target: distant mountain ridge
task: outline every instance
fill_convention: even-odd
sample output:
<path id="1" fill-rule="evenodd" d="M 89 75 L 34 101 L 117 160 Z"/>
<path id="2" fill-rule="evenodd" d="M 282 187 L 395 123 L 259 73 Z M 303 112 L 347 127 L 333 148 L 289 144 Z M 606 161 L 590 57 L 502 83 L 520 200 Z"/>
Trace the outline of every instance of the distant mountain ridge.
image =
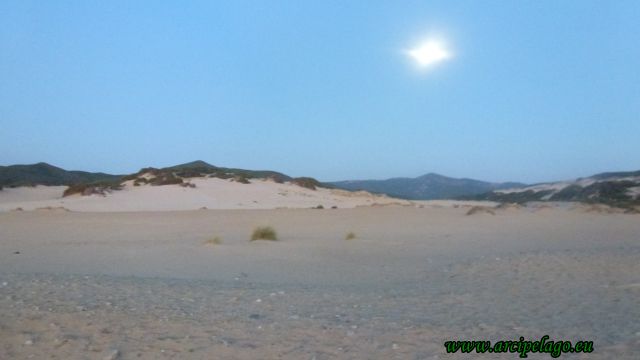
<path id="1" fill-rule="evenodd" d="M 136 173 L 128 175 L 116 175 L 99 172 L 70 171 L 42 162 L 29 165 L 0 166 L 0 190 L 4 187 L 10 187 L 44 185 L 64 185 L 69 187 L 65 193 L 71 194 L 76 193 L 88 194 L 101 193 L 105 190 L 119 190 L 124 181 L 133 180 L 135 186 L 181 184 L 185 186 L 191 186 L 189 179 L 199 177 L 212 177 L 245 183 L 254 178 L 270 179 L 276 182 L 288 182 L 311 189 L 318 187 L 333 187 L 353 191 L 362 190 L 410 200 L 457 199 L 488 200 L 502 202 L 555 201 L 570 201 L 600 203 L 623 207 L 640 205 L 640 171 L 614 172 L 599 173 L 589 177 L 566 181 L 544 183 L 529 185 L 512 182 L 495 183 L 465 178 L 453 178 L 433 173 L 429 173 L 415 178 L 393 178 L 385 180 L 354 180 L 323 183 L 308 177 L 294 178 L 279 172 L 268 170 L 250 170 L 220 167 L 200 160 L 163 168 L 144 168 Z"/>
<path id="2" fill-rule="evenodd" d="M 114 175 L 98 172 L 70 171 L 42 162 L 29 165 L 20 165 L 0 166 L 0 187 L 5 186 L 10 187 L 44 185 L 52 186 L 59 185 L 70 185 L 89 182 L 110 181 L 118 179 L 122 175 Z"/>
<path id="3" fill-rule="evenodd" d="M 527 186 L 524 184 L 513 182 L 495 183 L 465 178 L 453 178 L 434 173 L 430 173 L 414 178 L 392 178 L 384 180 L 361 180 L 339 181 L 330 183 L 338 188 L 355 191 L 356 190 L 363 190 L 375 193 L 380 193 L 395 197 L 406 199 L 417 200 L 450 199 L 459 197 L 485 193 L 493 190 L 500 189 Z"/>

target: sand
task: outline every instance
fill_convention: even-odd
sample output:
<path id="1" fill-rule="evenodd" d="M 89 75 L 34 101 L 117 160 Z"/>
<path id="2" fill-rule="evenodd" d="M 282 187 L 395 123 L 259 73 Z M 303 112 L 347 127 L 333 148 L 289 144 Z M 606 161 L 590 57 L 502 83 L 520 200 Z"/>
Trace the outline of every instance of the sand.
<path id="1" fill-rule="evenodd" d="M 320 188 L 313 190 L 288 183 L 279 184 L 272 181 L 256 179 L 247 184 L 214 178 L 194 178 L 189 180 L 196 188 L 185 187 L 177 185 L 153 186 L 149 185 L 133 186 L 133 181 L 126 182 L 122 190 L 111 192 L 105 195 L 97 195 L 83 196 L 78 194 L 66 197 L 61 197 L 66 187 L 58 186 L 47 186 L 8 188 L 0 191 L 0 211 L 11 211 L 19 208 L 26 211 L 42 208 L 64 208 L 71 211 L 92 212 L 161 211 L 194 210 L 203 208 L 212 209 L 258 209 L 297 208 L 326 207 L 351 208 L 376 204 L 381 205 L 411 205 L 409 201 L 374 195 L 366 192 L 351 192 L 340 190 Z"/>
<path id="2" fill-rule="evenodd" d="M 495 215 L 480 213 L 466 215 L 472 204 L 429 202 L 416 206 L 364 207 L 345 209 L 202 210 L 151 212 L 89 212 L 44 210 L 0 213 L 0 358 L 106 359 L 413 359 L 474 358 L 478 355 L 446 355 L 442 343 L 448 339 L 516 339 L 520 336 L 535 338 L 547 334 L 556 339 L 594 340 L 595 354 L 563 358 L 611 359 L 635 359 L 640 348 L 640 215 L 589 213 L 567 206 L 536 211 L 526 208 L 495 209 Z M 279 242 L 249 241 L 253 227 L 262 225 L 274 226 L 279 235 Z M 218 235 L 221 245 L 205 245 L 205 241 Z M 345 240 L 347 232 L 355 232 L 357 239 Z M 484 358 L 518 358 L 512 354 Z M 550 358 L 546 354 L 529 358 Z"/>

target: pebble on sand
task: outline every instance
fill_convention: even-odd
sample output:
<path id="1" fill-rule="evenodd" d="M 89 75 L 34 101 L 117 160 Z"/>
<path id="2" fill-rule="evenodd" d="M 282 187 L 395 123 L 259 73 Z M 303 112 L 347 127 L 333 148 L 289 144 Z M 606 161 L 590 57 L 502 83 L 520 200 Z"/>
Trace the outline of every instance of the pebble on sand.
<path id="1" fill-rule="evenodd" d="M 119 350 L 117 349 L 112 349 L 107 352 L 107 353 L 108 354 L 103 357 L 103 360 L 114 360 L 118 358 L 120 354 Z"/>

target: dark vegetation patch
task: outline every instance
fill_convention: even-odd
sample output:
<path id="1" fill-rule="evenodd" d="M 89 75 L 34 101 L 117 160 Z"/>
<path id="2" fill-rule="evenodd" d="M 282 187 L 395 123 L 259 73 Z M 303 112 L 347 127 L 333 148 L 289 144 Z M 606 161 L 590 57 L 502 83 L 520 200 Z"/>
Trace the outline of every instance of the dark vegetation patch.
<path id="1" fill-rule="evenodd" d="M 110 192 L 122 189 L 122 185 L 118 182 L 99 182 L 97 183 L 78 184 L 70 185 L 63 193 L 63 197 L 72 196 L 70 195 L 79 194 L 83 196 L 96 195 L 105 195 Z"/>
<path id="2" fill-rule="evenodd" d="M 155 177 L 148 180 L 148 183 L 153 186 L 172 185 L 177 184 L 181 184 L 183 183 L 183 179 L 170 172 L 166 172 L 168 173 L 162 173 Z"/>
<path id="3" fill-rule="evenodd" d="M 287 177 L 279 175 L 271 175 L 273 176 L 269 176 L 267 179 L 279 184 L 280 184 L 284 183 L 287 179 Z"/>
<path id="4" fill-rule="evenodd" d="M 514 203 L 521 204 L 533 201 L 563 201 L 578 202 L 590 204 L 603 204 L 618 208 L 628 209 L 633 213 L 640 204 L 640 198 L 629 195 L 629 189 L 633 187 L 640 186 L 637 182 L 626 180 L 610 181 L 600 181 L 584 187 L 576 184 L 570 185 L 554 193 L 553 190 L 547 190 L 535 192 L 531 190 L 517 192 L 505 193 L 492 192 L 465 198 L 468 200 L 486 200 L 507 203 Z M 542 199 L 552 194 L 548 199 Z"/>
<path id="5" fill-rule="evenodd" d="M 263 227 L 259 227 L 255 228 L 253 232 L 251 237 L 251 241 L 262 240 L 277 241 L 278 239 L 277 233 L 276 233 L 275 229 L 269 226 L 265 226 Z"/>
<path id="6" fill-rule="evenodd" d="M 536 192 L 532 190 L 527 190 L 527 191 L 504 193 L 494 192 L 490 192 L 478 195 L 461 197 L 460 199 L 465 200 L 483 200 L 499 202 L 504 203 L 508 203 L 523 204 L 527 202 L 534 201 L 543 201 L 542 199 L 554 191 L 551 190 L 540 191 Z"/>
<path id="7" fill-rule="evenodd" d="M 236 175 L 233 179 L 234 182 L 238 182 L 244 184 L 250 184 L 250 182 L 246 176 L 242 175 Z"/>
<path id="8" fill-rule="evenodd" d="M 291 180 L 291 184 L 292 183 L 301 187 L 313 190 L 317 190 L 317 187 L 321 187 L 322 185 L 319 181 L 313 178 L 309 177 L 299 177 Z"/>
<path id="9" fill-rule="evenodd" d="M 628 208 L 640 204 L 640 200 L 634 198 L 628 194 L 630 188 L 640 185 L 632 181 L 624 180 L 622 181 L 613 181 L 597 182 L 585 187 L 574 185 L 568 186 L 552 196 L 550 200 L 557 201 L 575 201 L 587 203 L 599 203 L 621 208 Z"/>
<path id="10" fill-rule="evenodd" d="M 473 206 L 467 211 L 466 215 L 468 216 L 476 214 L 482 214 L 482 213 L 486 214 L 495 215 L 495 213 L 493 209 L 483 206 Z"/>

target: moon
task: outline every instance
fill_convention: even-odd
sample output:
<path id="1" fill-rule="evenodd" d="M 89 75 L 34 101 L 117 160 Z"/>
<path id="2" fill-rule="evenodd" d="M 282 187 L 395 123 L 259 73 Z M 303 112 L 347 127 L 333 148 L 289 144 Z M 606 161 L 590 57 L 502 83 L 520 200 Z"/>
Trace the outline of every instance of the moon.
<path id="1" fill-rule="evenodd" d="M 407 51 L 407 55 L 415 61 L 417 65 L 423 68 L 431 67 L 436 64 L 451 58 L 452 55 L 443 42 L 436 40 L 428 40 Z"/>

